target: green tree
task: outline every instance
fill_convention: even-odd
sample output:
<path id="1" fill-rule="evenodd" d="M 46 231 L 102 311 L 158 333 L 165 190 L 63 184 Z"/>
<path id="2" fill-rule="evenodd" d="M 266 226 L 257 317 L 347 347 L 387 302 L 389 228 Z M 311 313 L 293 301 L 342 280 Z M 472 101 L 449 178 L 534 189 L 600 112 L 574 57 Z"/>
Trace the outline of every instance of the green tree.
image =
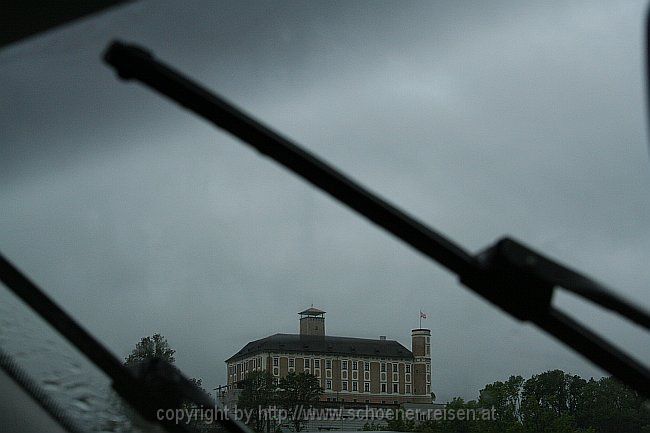
<path id="1" fill-rule="evenodd" d="M 523 376 L 512 376 L 505 382 L 498 381 L 487 385 L 479 392 L 478 406 L 485 408 L 495 408 L 496 415 L 496 419 L 485 425 L 486 431 L 511 432 L 517 432 L 521 431 L 521 422 L 520 410 L 522 389 L 524 382 Z"/>
<path id="2" fill-rule="evenodd" d="M 160 334 L 157 333 L 152 336 L 143 337 L 136 345 L 132 352 L 129 354 L 125 360 L 125 364 L 129 366 L 135 365 L 147 360 L 157 358 L 168 362 L 172 365 L 175 361 L 174 355 L 176 351 L 170 347 L 167 339 Z"/>
<path id="3" fill-rule="evenodd" d="M 190 382 L 192 382 L 192 384 L 204 392 L 206 395 L 211 396 L 211 393 L 207 392 L 207 390 L 203 387 L 202 380 L 201 378 L 189 378 Z"/>
<path id="4" fill-rule="evenodd" d="M 157 332 L 151 336 L 141 338 L 132 351 L 125 359 L 125 365 L 132 367 L 153 359 L 160 359 L 173 365 L 175 362 L 175 350 L 171 348 L 166 338 Z M 141 424 L 139 418 L 135 416 L 135 412 L 127 405 L 123 404 L 121 399 L 115 395 L 111 398 L 115 401 L 115 407 L 119 407 L 121 412 L 128 416 L 136 426 Z M 202 431 L 211 431 L 216 428 L 214 425 L 206 426 L 198 420 L 194 419 L 191 424 L 201 428 Z M 192 383 L 204 392 L 208 396 L 212 396 L 203 387 L 201 378 L 188 378 Z M 182 408 L 187 409 L 199 408 L 196 404 L 188 401 L 184 401 L 180 403 Z"/>
<path id="5" fill-rule="evenodd" d="M 522 390 L 521 417 L 524 425 L 529 431 L 542 432 L 571 432 L 576 430 L 576 416 L 582 390 L 586 382 L 578 376 L 571 376 L 560 370 L 553 370 L 533 376 L 525 382 Z"/>
<path id="6" fill-rule="evenodd" d="M 584 429 L 591 428 L 597 432 L 619 432 L 623 433 L 634 432 L 650 432 L 650 409 L 645 400 L 634 391 L 610 377 L 604 377 L 597 381 L 592 378 L 584 385 L 581 391 L 580 400 L 576 413 L 576 420 L 579 427 Z"/>
<path id="7" fill-rule="evenodd" d="M 248 425 L 257 432 L 261 433 L 265 431 L 268 433 L 274 431 L 274 421 L 267 417 L 262 416 L 259 410 L 268 408 L 276 401 L 277 391 L 277 387 L 272 377 L 268 371 L 256 371 L 248 374 L 240 385 L 242 389 L 237 402 L 238 409 L 251 411 L 252 415 Z"/>
<path id="8" fill-rule="evenodd" d="M 280 406 L 286 410 L 293 430 L 297 433 L 301 431 L 306 421 L 304 417 L 306 411 L 312 408 L 314 403 L 318 402 L 323 393 L 323 389 L 320 385 L 319 380 L 316 376 L 308 373 L 299 373 L 291 372 L 280 380 L 279 386 L 278 399 Z"/>
<path id="9" fill-rule="evenodd" d="M 416 424 L 414 420 L 410 419 L 406 419 L 403 415 L 398 412 L 396 418 L 388 420 L 385 430 L 389 431 L 404 432 L 412 432 L 416 430 Z"/>
<path id="10" fill-rule="evenodd" d="M 137 343 L 135 347 L 125 360 L 125 365 L 129 366 L 136 365 L 144 361 L 154 359 L 161 359 L 171 364 L 175 364 L 175 359 L 174 355 L 176 351 L 171 348 L 166 338 L 160 334 L 157 333 L 149 337 L 144 337 Z M 209 396 L 211 395 L 203 386 L 201 378 L 189 378 L 190 381 Z"/>
<path id="11" fill-rule="evenodd" d="M 494 406 L 496 413 L 496 421 L 478 420 L 474 422 L 466 422 L 462 420 L 444 420 L 423 422 L 415 427 L 415 431 L 426 433 L 499 433 L 503 432 L 516 433 L 650 433 L 650 404 L 635 391 L 608 377 L 586 381 L 578 376 L 567 374 L 560 370 L 554 370 L 535 375 L 525 381 L 521 376 L 511 376 L 507 381 L 488 384 L 480 391 L 478 403 L 456 398 L 446 405 L 447 409 L 471 408 L 475 407 L 489 409 Z"/>
<path id="12" fill-rule="evenodd" d="M 472 400 L 465 403 L 464 398 L 456 397 L 451 400 L 453 401 L 447 403 L 445 407 L 448 412 L 448 419 L 438 421 L 437 424 L 440 432 L 451 433 L 467 433 L 482 432 L 479 427 L 480 427 L 475 420 L 470 420 L 465 417 L 465 415 L 457 416 L 461 413 L 467 414 L 466 409 L 478 409 L 477 402 Z M 452 414 L 459 417 L 452 419 L 450 415 Z"/>

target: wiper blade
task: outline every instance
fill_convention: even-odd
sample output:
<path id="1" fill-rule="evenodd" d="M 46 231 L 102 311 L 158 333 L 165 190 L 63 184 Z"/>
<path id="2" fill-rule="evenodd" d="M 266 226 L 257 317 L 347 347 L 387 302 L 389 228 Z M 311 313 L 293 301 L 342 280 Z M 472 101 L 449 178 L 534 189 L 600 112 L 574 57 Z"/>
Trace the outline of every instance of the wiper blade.
<path id="1" fill-rule="evenodd" d="M 70 433 L 84 433 L 84 430 L 77 424 L 76 420 L 70 417 L 64 408 L 59 405 L 51 396 L 40 387 L 19 364 L 14 361 L 10 355 L 6 353 L 0 347 L 0 369 L 17 384 L 22 388 L 24 392 L 40 405 L 43 410 L 48 414 L 62 427 Z"/>
<path id="2" fill-rule="evenodd" d="M 191 402 L 199 407 L 221 409 L 217 403 L 212 401 L 203 391 L 198 388 L 175 367 L 162 360 L 156 359 L 148 361 L 132 368 L 126 366 L 67 313 L 52 300 L 33 282 L 4 257 L 0 253 L 0 279 L 10 290 L 48 323 L 112 380 L 113 389 L 144 418 L 152 422 L 158 422 L 169 432 L 195 432 L 194 427 L 157 418 L 156 413 L 159 409 L 179 408 L 183 402 Z M 61 426 L 71 431 L 79 431 L 65 416 L 57 416 L 57 411 L 45 395 L 38 394 L 34 389 L 28 388 L 27 392 L 36 397 L 38 402 L 51 414 L 55 417 Z M 240 421 L 225 415 L 214 419 L 228 433 L 254 433 Z M 29 386 L 28 382 L 20 377 L 21 371 L 13 366 L 8 357 L 0 351 L 0 367 L 24 388 Z"/>
<path id="3" fill-rule="evenodd" d="M 505 238 L 484 253 L 474 256 L 453 242 L 365 188 L 311 153 L 257 121 L 229 102 L 155 59 L 151 53 L 137 46 L 114 41 L 105 53 L 104 60 L 115 69 L 121 78 L 138 80 L 240 139 L 260 152 L 276 161 L 457 275 L 463 284 L 518 319 L 534 323 L 646 397 L 650 397 L 650 370 L 645 366 L 552 306 L 551 301 L 554 289 L 560 286 L 604 307 L 613 310 L 647 329 L 650 322 L 649 314 L 587 278 L 511 239 Z"/>

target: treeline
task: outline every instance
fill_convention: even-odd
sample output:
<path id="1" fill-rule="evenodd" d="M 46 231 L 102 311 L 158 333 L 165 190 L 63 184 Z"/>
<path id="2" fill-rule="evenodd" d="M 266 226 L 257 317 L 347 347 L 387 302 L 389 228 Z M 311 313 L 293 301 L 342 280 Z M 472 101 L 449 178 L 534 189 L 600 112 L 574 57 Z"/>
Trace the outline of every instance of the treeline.
<path id="1" fill-rule="evenodd" d="M 455 398 L 446 405 L 446 409 L 474 409 L 495 407 L 496 420 L 431 420 L 418 423 L 405 420 L 393 420 L 382 426 L 367 425 L 365 429 L 372 430 L 378 429 L 432 433 L 597 433 L 631 433 L 650 432 L 650 403 L 634 391 L 611 378 L 585 380 L 579 376 L 567 374 L 560 370 L 554 370 L 535 375 L 526 380 L 520 376 L 512 376 L 504 382 L 499 381 L 486 385 L 480 392 L 477 400 L 465 401 L 461 398 Z"/>

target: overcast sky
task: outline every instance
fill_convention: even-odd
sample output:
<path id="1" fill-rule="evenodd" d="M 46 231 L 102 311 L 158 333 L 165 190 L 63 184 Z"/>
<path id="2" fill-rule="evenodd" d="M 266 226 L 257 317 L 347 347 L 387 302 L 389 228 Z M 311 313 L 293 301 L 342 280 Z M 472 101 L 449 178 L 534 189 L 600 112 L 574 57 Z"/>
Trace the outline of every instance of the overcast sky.
<path id="1" fill-rule="evenodd" d="M 514 321 L 458 284 L 454 277 L 282 168 L 139 84 L 120 82 L 99 56 L 114 37 L 139 44 L 303 145 L 475 253 L 507 234 L 592 275 L 643 306 L 650 307 L 650 168 L 646 134 L 642 46 L 643 2 L 581 2 L 549 4 L 444 2 L 137 2 L 135 3 L 0 50 L 0 250 L 122 358 L 141 337 L 160 331 L 177 351 L 177 366 L 212 389 L 226 380 L 224 360 L 252 339 L 298 331 L 298 312 L 311 304 L 326 311 L 327 334 L 375 338 L 383 334 L 410 347 L 410 330 L 418 325 L 418 310 L 430 313 L 423 325 L 432 329 L 432 385 L 441 402 L 457 395 L 473 399 L 487 382 L 558 368 L 590 378 L 604 373 L 534 327 Z M 641 331 L 597 309 L 562 295 L 555 302 L 643 359 L 650 359 L 650 338 Z"/>

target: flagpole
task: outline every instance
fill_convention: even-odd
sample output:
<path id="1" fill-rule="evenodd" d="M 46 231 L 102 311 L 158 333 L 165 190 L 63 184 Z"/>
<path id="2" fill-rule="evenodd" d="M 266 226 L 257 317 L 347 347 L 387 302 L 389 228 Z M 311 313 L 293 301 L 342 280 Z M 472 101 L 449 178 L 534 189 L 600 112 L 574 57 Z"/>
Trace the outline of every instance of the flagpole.
<path id="1" fill-rule="evenodd" d="M 422 327 L 421 325 L 422 317 L 422 313 L 420 309 L 419 318 L 419 329 L 423 328 Z"/>

